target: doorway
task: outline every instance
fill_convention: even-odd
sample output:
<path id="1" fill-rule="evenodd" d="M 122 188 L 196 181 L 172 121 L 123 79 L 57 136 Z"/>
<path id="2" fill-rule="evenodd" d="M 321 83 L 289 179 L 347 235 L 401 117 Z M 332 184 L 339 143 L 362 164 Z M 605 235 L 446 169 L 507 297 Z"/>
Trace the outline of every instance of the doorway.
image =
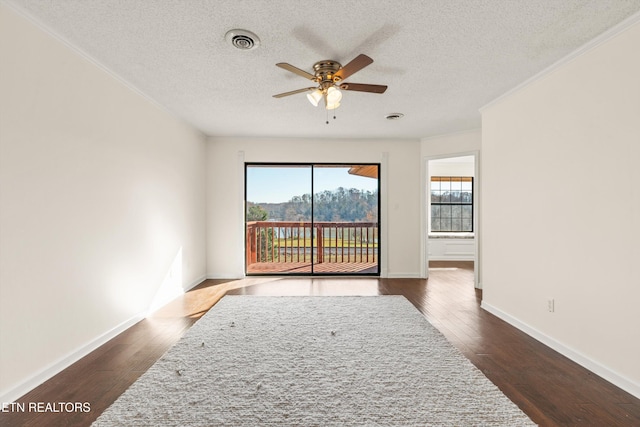
<path id="1" fill-rule="evenodd" d="M 380 231 L 379 226 L 380 210 L 380 164 L 295 164 L 245 163 L 245 274 L 250 275 L 380 275 Z"/>
<path id="2" fill-rule="evenodd" d="M 430 262 L 451 263 L 466 263 L 473 262 L 474 268 L 474 285 L 479 288 L 478 241 L 478 189 L 478 152 L 471 152 L 430 158 L 426 160 L 426 197 L 424 221 L 425 225 L 426 255 L 426 270 L 430 269 Z"/>

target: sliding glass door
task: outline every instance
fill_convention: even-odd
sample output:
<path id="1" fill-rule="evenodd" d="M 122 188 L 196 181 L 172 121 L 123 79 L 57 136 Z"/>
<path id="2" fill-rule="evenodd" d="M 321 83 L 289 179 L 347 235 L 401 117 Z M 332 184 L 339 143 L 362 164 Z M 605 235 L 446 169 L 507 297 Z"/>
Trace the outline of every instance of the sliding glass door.
<path id="1" fill-rule="evenodd" d="M 315 272 L 333 274 L 378 273 L 378 212 L 379 208 L 378 165 L 315 165 L 313 169 L 313 218 L 317 239 L 314 249 Z M 367 169 L 370 176 L 364 175 Z"/>
<path id="2" fill-rule="evenodd" d="M 245 168 L 246 246 L 246 274 L 296 273 L 301 274 L 312 274 L 312 249 L 314 240 L 312 222 L 311 190 L 312 170 L 311 165 L 259 165 L 247 164 Z"/>
<path id="3" fill-rule="evenodd" d="M 379 259 L 379 164 L 245 164 L 246 274 L 251 275 L 278 274 L 379 275 Z"/>

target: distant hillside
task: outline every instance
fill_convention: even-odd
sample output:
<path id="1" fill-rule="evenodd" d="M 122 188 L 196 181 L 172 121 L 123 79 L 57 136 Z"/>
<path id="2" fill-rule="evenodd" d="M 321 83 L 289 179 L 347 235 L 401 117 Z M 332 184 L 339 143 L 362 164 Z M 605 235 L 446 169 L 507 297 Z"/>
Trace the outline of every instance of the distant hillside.
<path id="1" fill-rule="evenodd" d="M 325 191 L 315 194 L 313 218 L 318 221 L 374 222 L 378 220 L 378 192 L 365 191 L 356 189 L 346 189 L 341 187 L 334 191 Z M 294 196 L 290 201 L 281 203 L 255 203 L 247 200 L 247 211 L 253 206 L 258 206 L 267 212 L 267 220 L 276 221 L 303 221 L 311 219 L 311 194 L 305 194 L 301 196 Z"/>

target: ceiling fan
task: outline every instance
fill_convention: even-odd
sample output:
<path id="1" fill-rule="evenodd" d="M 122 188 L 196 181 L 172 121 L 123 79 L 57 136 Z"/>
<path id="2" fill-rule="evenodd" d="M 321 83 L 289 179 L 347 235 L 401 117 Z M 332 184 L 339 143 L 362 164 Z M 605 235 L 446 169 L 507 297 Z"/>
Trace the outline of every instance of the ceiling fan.
<path id="1" fill-rule="evenodd" d="M 327 110 L 332 110 L 339 107 L 342 96 L 341 90 L 367 92 L 380 94 L 386 92 L 387 85 L 378 85 L 342 82 L 343 80 L 374 62 L 368 55 L 360 54 L 343 67 L 339 62 L 332 60 L 325 60 L 317 62 L 313 66 L 314 74 L 305 71 L 286 63 L 277 63 L 276 66 L 301 76 L 317 83 L 317 86 L 300 89 L 275 95 L 272 95 L 276 98 L 280 98 L 300 93 L 308 92 L 307 97 L 312 104 L 316 107 L 323 99 Z"/>

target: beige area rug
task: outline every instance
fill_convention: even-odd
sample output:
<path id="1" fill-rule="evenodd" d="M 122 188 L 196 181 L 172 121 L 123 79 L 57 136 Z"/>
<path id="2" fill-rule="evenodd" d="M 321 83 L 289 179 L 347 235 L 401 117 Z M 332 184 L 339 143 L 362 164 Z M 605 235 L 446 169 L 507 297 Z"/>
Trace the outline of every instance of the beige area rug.
<path id="1" fill-rule="evenodd" d="M 531 420 L 457 350 L 403 296 L 322 297 L 226 296 L 195 324 L 179 342 L 172 348 L 97 419 L 95 426 L 432 426 L 531 426 Z"/>

